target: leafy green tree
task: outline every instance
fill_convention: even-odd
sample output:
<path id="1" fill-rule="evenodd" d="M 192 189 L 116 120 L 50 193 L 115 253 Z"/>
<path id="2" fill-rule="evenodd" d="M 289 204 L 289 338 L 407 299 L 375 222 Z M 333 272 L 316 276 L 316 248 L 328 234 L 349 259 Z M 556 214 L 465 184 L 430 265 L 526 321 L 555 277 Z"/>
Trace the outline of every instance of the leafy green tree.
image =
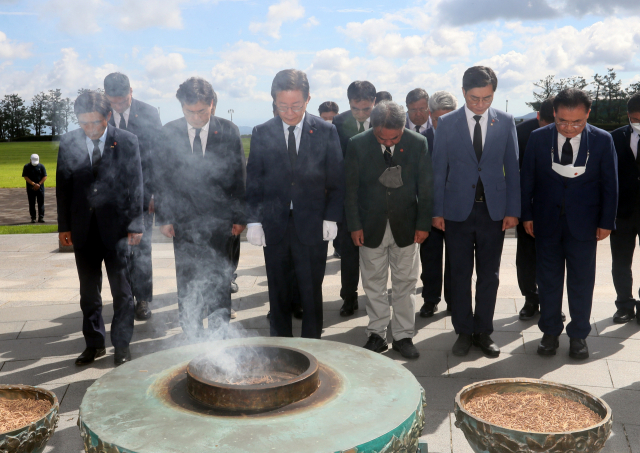
<path id="1" fill-rule="evenodd" d="M 554 95 L 557 91 L 557 85 L 554 75 L 549 75 L 543 79 L 541 79 L 537 82 L 534 82 L 534 86 L 541 90 L 541 92 L 533 91 L 534 101 L 525 103 L 529 106 L 535 111 L 539 111 L 541 105 L 543 101 Z"/>
<path id="2" fill-rule="evenodd" d="M 46 113 L 48 98 L 47 93 L 42 92 L 33 96 L 28 112 L 31 125 L 33 128 L 36 136 L 41 136 L 43 129 L 47 126 Z"/>
<path id="3" fill-rule="evenodd" d="M 64 130 L 62 111 L 64 107 L 64 100 L 60 89 L 56 89 L 54 90 L 49 90 L 48 99 L 45 118 L 46 118 L 46 125 L 50 127 L 52 136 L 60 135 L 60 129 Z"/>
<path id="4" fill-rule="evenodd" d="M 8 95 L 5 95 L 3 102 L 3 109 L 5 118 L 6 132 L 9 138 L 15 138 L 30 135 L 30 124 L 28 111 L 23 99 L 17 94 L 12 94 Z"/>

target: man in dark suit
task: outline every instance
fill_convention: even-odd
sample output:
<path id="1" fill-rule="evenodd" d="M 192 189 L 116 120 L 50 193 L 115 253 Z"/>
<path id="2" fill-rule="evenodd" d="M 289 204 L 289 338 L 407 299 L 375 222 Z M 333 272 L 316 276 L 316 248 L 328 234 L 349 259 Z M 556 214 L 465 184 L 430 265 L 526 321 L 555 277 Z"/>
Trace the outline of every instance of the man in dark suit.
<path id="1" fill-rule="evenodd" d="M 523 224 L 519 223 L 517 227 L 517 240 L 516 263 L 518 284 L 521 292 L 525 299 L 525 303 L 519 314 L 519 320 L 531 320 L 539 311 L 539 305 L 538 290 L 536 282 L 536 266 L 535 239 L 525 232 Z M 524 121 L 516 126 L 518 138 L 519 158 L 520 169 L 524 159 L 524 155 L 530 135 L 533 131 L 545 126 L 554 122 L 553 96 L 542 102 L 536 118 Z"/>
<path id="2" fill-rule="evenodd" d="M 337 130 L 343 155 L 345 158 L 349 139 L 354 136 L 370 128 L 370 115 L 375 103 L 376 90 L 373 84 L 367 81 L 354 81 L 348 86 L 347 93 L 350 109 L 334 117 L 333 122 Z M 340 316 L 352 316 L 358 308 L 358 286 L 360 274 L 359 263 L 359 250 L 353 243 L 347 223 L 346 214 L 343 220 L 339 223 L 338 240 L 341 258 L 341 285 L 340 296 L 344 302 L 340 310 Z"/>
<path id="3" fill-rule="evenodd" d="M 392 101 L 393 99 L 391 94 L 387 91 L 380 91 L 376 93 L 375 104 L 376 105 L 381 102 L 384 101 Z"/>
<path id="4" fill-rule="evenodd" d="M 630 124 L 615 130 L 612 134 L 618 161 L 619 199 L 616 220 L 616 229 L 611 233 L 610 242 L 612 257 L 612 276 L 617 295 L 616 302 L 617 310 L 613 318 L 614 323 L 620 324 L 632 321 L 635 317 L 640 325 L 640 303 L 634 298 L 633 287 L 632 265 L 636 239 L 640 234 L 640 152 L 640 94 L 634 94 L 627 103 L 627 112 Z"/>
<path id="5" fill-rule="evenodd" d="M 38 223 L 44 223 L 45 206 L 44 205 L 44 194 L 45 190 L 44 183 L 48 177 L 45 166 L 40 163 L 38 154 L 32 154 L 30 158 L 30 163 L 24 165 L 22 175 L 26 182 L 26 186 L 28 198 L 29 208 L 32 223 L 36 223 L 36 200 L 38 209 Z"/>
<path id="6" fill-rule="evenodd" d="M 371 115 L 372 129 L 350 139 L 345 164 L 347 190 L 345 201 L 347 221 L 354 244 L 359 247 L 363 286 L 368 300 L 366 308 L 370 320 L 367 330 L 368 340 L 364 347 L 375 352 L 387 351 L 386 330 L 391 320 L 393 339 L 392 347 L 406 358 L 418 358 L 419 354 L 412 341 L 415 331 L 415 288 L 418 278 L 418 246 L 429 236 L 433 201 L 433 177 L 431 160 L 428 153 L 426 140 L 422 135 L 406 129 L 403 107 L 391 101 L 383 101 L 374 108 Z M 389 305 L 388 287 L 389 269 L 391 267 L 392 301 Z"/>
<path id="7" fill-rule="evenodd" d="M 487 355 L 496 358 L 501 351 L 490 336 L 493 331 L 493 318 L 499 282 L 499 274 L 505 229 L 516 227 L 520 213 L 520 180 L 518 168 L 518 153 L 515 125 L 512 115 L 490 107 L 497 87 L 497 78 L 492 68 L 476 66 L 466 70 L 463 76 L 464 107 L 440 117 L 434 147 L 435 202 L 433 226 L 445 231 L 451 269 L 452 322 L 458 337 L 452 349 L 454 355 L 465 356 L 473 343 Z M 473 309 L 471 288 L 475 257 L 477 279 L 476 283 L 475 312 Z"/>
<path id="8" fill-rule="evenodd" d="M 302 337 L 320 339 L 323 321 L 322 288 L 327 258 L 328 242 L 337 236 L 337 222 L 342 218 L 344 195 L 344 170 L 338 135 L 333 125 L 305 111 L 309 101 L 309 85 L 306 75 L 300 70 L 288 69 L 277 73 L 272 83 L 271 94 L 279 115 L 253 129 L 251 149 L 247 167 L 248 240 L 251 244 L 264 247 L 270 306 L 270 328 L 272 336 L 293 337 L 291 316 L 292 304 L 292 270 L 295 274 L 303 309 Z"/>
<path id="9" fill-rule="evenodd" d="M 132 247 L 132 253 L 128 260 L 129 266 L 132 293 L 136 301 L 135 316 L 137 320 L 146 320 L 152 315 L 149 305 L 153 295 L 151 246 L 154 208 L 152 167 L 155 150 L 162 126 L 157 109 L 132 97 L 132 90 L 128 77 L 120 73 L 113 73 L 106 76 L 104 80 L 104 86 L 105 94 L 111 105 L 112 115 L 109 124 L 120 129 L 133 133 L 138 139 L 144 186 L 143 205 L 145 231 L 139 245 Z"/>
<path id="10" fill-rule="evenodd" d="M 218 98 L 210 83 L 201 78 L 192 77 L 180 85 L 176 95 L 181 104 L 184 117 L 163 126 L 161 151 L 156 168 L 156 217 L 163 235 L 173 238 L 176 268 L 180 325 L 189 338 L 205 335 L 208 339 L 225 337 L 231 308 L 231 284 L 233 269 L 228 248 L 230 236 L 240 234 L 246 225 L 244 210 L 245 191 L 243 162 L 244 152 L 238 128 L 230 121 L 214 116 Z M 203 328 L 203 318 L 208 320 L 207 332 Z"/>
<path id="11" fill-rule="evenodd" d="M 597 241 L 605 239 L 615 227 L 617 203 L 617 161 L 613 141 L 609 133 L 587 124 L 591 103 L 588 92 L 573 88 L 568 88 L 558 93 L 554 100 L 555 123 L 534 131 L 529 139 L 522 168 L 522 218 L 526 232 L 536 238 L 537 278 L 540 307 L 539 329 L 544 333 L 537 350 L 540 355 L 555 355 L 564 326 L 561 315 L 565 266 L 567 270 L 567 292 L 571 321 L 566 328 L 570 341 L 570 357 L 585 360 L 589 355 L 586 339 L 591 329 L 590 319 L 595 279 Z"/>
<path id="12" fill-rule="evenodd" d="M 76 360 L 76 365 L 84 365 L 105 354 L 105 327 L 102 315 L 102 264 L 104 260 L 113 299 L 114 314 L 111 324 L 111 342 L 115 349 L 114 360 L 116 366 L 131 360 L 129 345 L 133 334 L 134 316 L 133 298 L 128 278 L 127 261 L 130 247 L 138 244 L 144 231 L 143 217 L 143 184 L 137 136 L 108 125 L 111 114 L 109 102 L 103 94 L 86 91 L 75 100 L 74 109 L 81 129 L 70 132 L 61 137 L 58 155 L 56 182 L 59 240 L 63 246 L 73 245 L 80 283 L 80 304 L 83 314 L 83 333 L 87 347 Z"/>

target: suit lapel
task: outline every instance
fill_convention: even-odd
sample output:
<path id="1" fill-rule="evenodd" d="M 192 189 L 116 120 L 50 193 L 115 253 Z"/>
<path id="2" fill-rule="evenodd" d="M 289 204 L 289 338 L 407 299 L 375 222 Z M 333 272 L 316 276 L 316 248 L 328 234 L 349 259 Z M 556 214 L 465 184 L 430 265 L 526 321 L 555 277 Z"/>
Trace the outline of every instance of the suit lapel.
<path id="1" fill-rule="evenodd" d="M 578 154 L 575 161 L 574 166 L 585 166 L 587 157 L 587 154 L 589 150 L 589 144 L 594 138 L 593 134 L 591 130 L 591 126 L 587 124 L 581 135 L 581 139 Z"/>
<path id="2" fill-rule="evenodd" d="M 468 121 L 466 115 L 465 107 L 463 105 L 458 111 L 456 118 L 457 127 L 455 129 L 460 131 L 459 133 L 463 148 L 472 155 L 473 159 L 477 161 L 477 159 L 469 131 Z"/>
<path id="3" fill-rule="evenodd" d="M 132 99 L 127 126 L 127 130 L 130 131 L 135 130 L 137 119 L 136 121 L 137 115 L 136 99 Z"/>
<path id="4" fill-rule="evenodd" d="M 316 133 L 317 129 L 314 118 L 307 114 L 305 114 L 301 132 L 300 144 L 298 150 L 298 156 L 296 160 L 296 171 L 304 167 L 308 164 L 309 154 L 311 150 L 311 145 L 314 139 L 314 133 Z"/>
<path id="5" fill-rule="evenodd" d="M 110 166 L 114 156 L 113 157 L 117 144 L 117 142 L 115 138 L 116 128 L 108 125 L 107 130 L 103 152 L 99 167 L 100 169 Z"/>
<path id="6" fill-rule="evenodd" d="M 278 115 L 273 120 L 272 138 L 271 139 L 275 147 L 275 150 L 277 154 L 277 158 L 287 169 L 291 174 L 293 171 L 288 153 L 288 145 L 286 137 L 284 133 L 284 124 L 282 120 Z"/>
<path id="7" fill-rule="evenodd" d="M 498 121 L 496 113 L 493 108 L 489 108 L 487 114 L 487 127 L 485 139 L 483 147 L 483 153 L 481 159 L 486 155 L 485 151 L 491 149 L 495 137 L 498 133 Z"/>
<path id="8" fill-rule="evenodd" d="M 219 144 L 222 133 L 221 125 L 215 116 L 211 116 L 209 126 L 207 139 L 207 143 L 205 151 L 205 158 L 210 153 L 212 158 L 215 153 L 218 144 Z"/>

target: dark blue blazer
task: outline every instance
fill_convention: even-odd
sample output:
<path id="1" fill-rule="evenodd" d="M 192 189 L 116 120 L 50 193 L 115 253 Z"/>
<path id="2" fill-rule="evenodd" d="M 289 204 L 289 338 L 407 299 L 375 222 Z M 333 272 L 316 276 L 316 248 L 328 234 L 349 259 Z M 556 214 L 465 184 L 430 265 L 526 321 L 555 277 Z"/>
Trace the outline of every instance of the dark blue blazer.
<path id="1" fill-rule="evenodd" d="M 552 170 L 552 153 L 555 162 L 560 162 L 557 141 L 557 130 L 554 123 L 532 132 L 525 152 L 521 175 L 522 201 L 522 221 L 533 221 L 535 237 L 549 237 L 561 227 L 560 221 L 562 205 L 564 200 L 566 217 L 571 234 L 578 240 L 585 241 L 595 240 L 597 227 L 609 230 L 614 230 L 618 196 L 617 160 L 612 137 L 608 132 L 587 124 L 582 134 L 580 147 L 575 166 L 585 166 L 588 157 L 585 173 L 575 178 L 564 178 Z"/>
<path id="2" fill-rule="evenodd" d="M 423 135 L 427 140 L 428 148 L 428 152 L 431 156 L 433 152 L 434 132 L 434 127 L 429 127 L 431 128 L 427 128 L 424 132 L 420 132 L 420 135 Z M 407 114 L 406 124 L 405 122 L 405 128 L 409 129 L 409 119 Z M 415 130 L 411 129 L 413 132 L 415 132 Z"/>
<path id="3" fill-rule="evenodd" d="M 307 112 L 304 120 L 295 171 L 291 166 L 285 138 L 282 119 L 276 117 L 253 129 L 250 153 L 247 166 L 247 189 L 248 223 L 261 223 L 264 229 L 267 245 L 277 244 L 284 238 L 290 211 L 290 203 L 293 202 L 293 218 L 297 234 L 301 242 L 307 245 L 317 245 L 323 242 L 322 226 L 324 220 L 338 222 L 342 221 L 345 186 L 343 158 L 337 131 L 333 125 Z"/>
<path id="4" fill-rule="evenodd" d="M 82 128 L 64 134 L 61 138 L 57 161 L 56 190 L 59 232 L 71 231 L 71 236 L 74 246 L 80 248 L 86 243 L 92 215 L 95 213 L 101 238 L 105 247 L 112 250 L 116 248 L 117 243 L 131 233 L 143 233 L 143 196 L 142 175 L 137 137 L 133 134 L 108 125 L 106 141 L 96 178 L 94 177 L 86 143 L 86 136 Z"/>
<path id="5" fill-rule="evenodd" d="M 630 141 L 633 130 L 629 124 L 617 129 L 611 133 L 617 155 L 618 163 L 619 201 L 618 203 L 617 217 L 625 219 L 631 217 L 639 202 L 640 182 L 640 172 L 634 156 L 630 146 Z"/>

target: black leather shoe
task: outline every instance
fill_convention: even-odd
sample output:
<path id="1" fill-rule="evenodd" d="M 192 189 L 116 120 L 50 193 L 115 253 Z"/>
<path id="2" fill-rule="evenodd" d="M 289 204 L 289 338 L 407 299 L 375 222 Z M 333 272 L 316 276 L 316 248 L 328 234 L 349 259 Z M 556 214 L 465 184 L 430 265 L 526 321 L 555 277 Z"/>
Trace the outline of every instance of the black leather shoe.
<path id="1" fill-rule="evenodd" d="M 428 302 L 425 301 L 419 312 L 420 317 L 424 318 L 428 318 L 434 316 L 434 314 L 437 310 L 437 304 L 432 303 Z"/>
<path id="2" fill-rule="evenodd" d="M 589 353 L 586 341 L 585 339 L 570 338 L 570 352 L 569 354 L 571 358 L 578 359 L 586 359 L 589 357 Z"/>
<path id="3" fill-rule="evenodd" d="M 36 223 L 36 221 L 37 220 L 33 219 L 31 221 L 32 224 Z"/>
<path id="4" fill-rule="evenodd" d="M 525 302 L 524 307 L 520 310 L 519 315 L 519 320 L 528 320 L 532 319 L 535 315 L 539 313 L 539 305 L 532 302 Z"/>
<path id="5" fill-rule="evenodd" d="M 341 259 L 341 256 L 338 251 L 334 251 L 333 255 L 332 256 L 332 257 L 337 259 Z"/>
<path id="6" fill-rule="evenodd" d="M 358 300 L 356 295 L 355 297 L 344 300 L 343 306 L 341 307 L 340 312 L 340 316 L 341 316 L 345 317 L 354 315 L 354 311 L 358 309 Z"/>
<path id="7" fill-rule="evenodd" d="M 139 321 L 148 320 L 152 316 L 152 312 L 149 308 L 149 303 L 146 301 L 137 301 L 135 309 L 135 319 Z"/>
<path id="8" fill-rule="evenodd" d="M 364 348 L 370 350 L 374 352 L 380 353 L 385 351 L 389 348 L 387 342 L 383 338 L 376 334 L 371 334 L 367 342 L 364 346 Z"/>
<path id="9" fill-rule="evenodd" d="M 472 335 L 464 334 L 458 334 L 458 338 L 454 344 L 452 349 L 452 353 L 457 356 L 466 356 L 468 353 L 472 345 Z"/>
<path id="10" fill-rule="evenodd" d="M 412 342 L 412 338 L 406 338 L 399 340 L 394 340 L 392 343 L 392 349 L 399 352 L 404 358 L 413 359 L 417 359 L 420 355 L 418 351 Z"/>
<path id="11" fill-rule="evenodd" d="M 452 311 L 450 303 L 447 302 L 446 306 L 446 310 L 448 313 L 452 313 L 450 312 Z"/>
<path id="12" fill-rule="evenodd" d="M 473 334 L 473 345 L 480 347 L 484 354 L 490 357 L 498 357 L 500 354 L 500 349 L 491 338 L 489 334 L 485 333 L 478 334 Z"/>
<path id="13" fill-rule="evenodd" d="M 302 319 L 303 317 L 303 309 L 301 305 L 295 305 L 293 308 L 292 313 L 294 318 L 298 319 Z"/>
<path id="14" fill-rule="evenodd" d="M 95 359 L 103 356 L 107 353 L 105 348 L 91 348 L 87 347 L 79 357 L 75 361 L 75 365 L 80 366 L 87 365 L 93 363 Z"/>
<path id="15" fill-rule="evenodd" d="M 266 316 L 267 319 L 270 319 L 271 315 L 269 310 Z"/>
<path id="16" fill-rule="evenodd" d="M 546 356 L 555 355 L 556 351 L 559 346 L 559 336 L 552 335 L 548 334 L 544 334 L 539 344 L 536 352 L 540 355 Z"/>
<path id="17" fill-rule="evenodd" d="M 231 294 L 234 294 L 238 292 L 239 291 L 239 287 L 237 283 L 234 281 L 232 281 L 231 284 L 231 288 L 230 290 Z"/>
<path id="18" fill-rule="evenodd" d="M 563 323 L 566 322 L 566 316 L 564 312 L 561 312 L 561 318 Z"/>
<path id="19" fill-rule="evenodd" d="M 636 316 L 633 308 L 629 309 L 623 308 L 619 308 L 616 312 L 613 317 L 613 322 L 617 324 L 623 324 L 632 321 Z"/>
<path id="20" fill-rule="evenodd" d="M 114 356 L 114 360 L 115 366 L 118 366 L 123 364 L 126 362 L 131 361 L 131 355 L 129 347 L 125 347 L 127 348 L 115 348 Z"/>
<path id="21" fill-rule="evenodd" d="M 39 218 L 38 221 L 38 223 L 45 223 L 45 222 L 43 218 Z"/>
<path id="22" fill-rule="evenodd" d="M 639 310 L 636 316 L 637 322 L 640 326 L 640 310 Z"/>

